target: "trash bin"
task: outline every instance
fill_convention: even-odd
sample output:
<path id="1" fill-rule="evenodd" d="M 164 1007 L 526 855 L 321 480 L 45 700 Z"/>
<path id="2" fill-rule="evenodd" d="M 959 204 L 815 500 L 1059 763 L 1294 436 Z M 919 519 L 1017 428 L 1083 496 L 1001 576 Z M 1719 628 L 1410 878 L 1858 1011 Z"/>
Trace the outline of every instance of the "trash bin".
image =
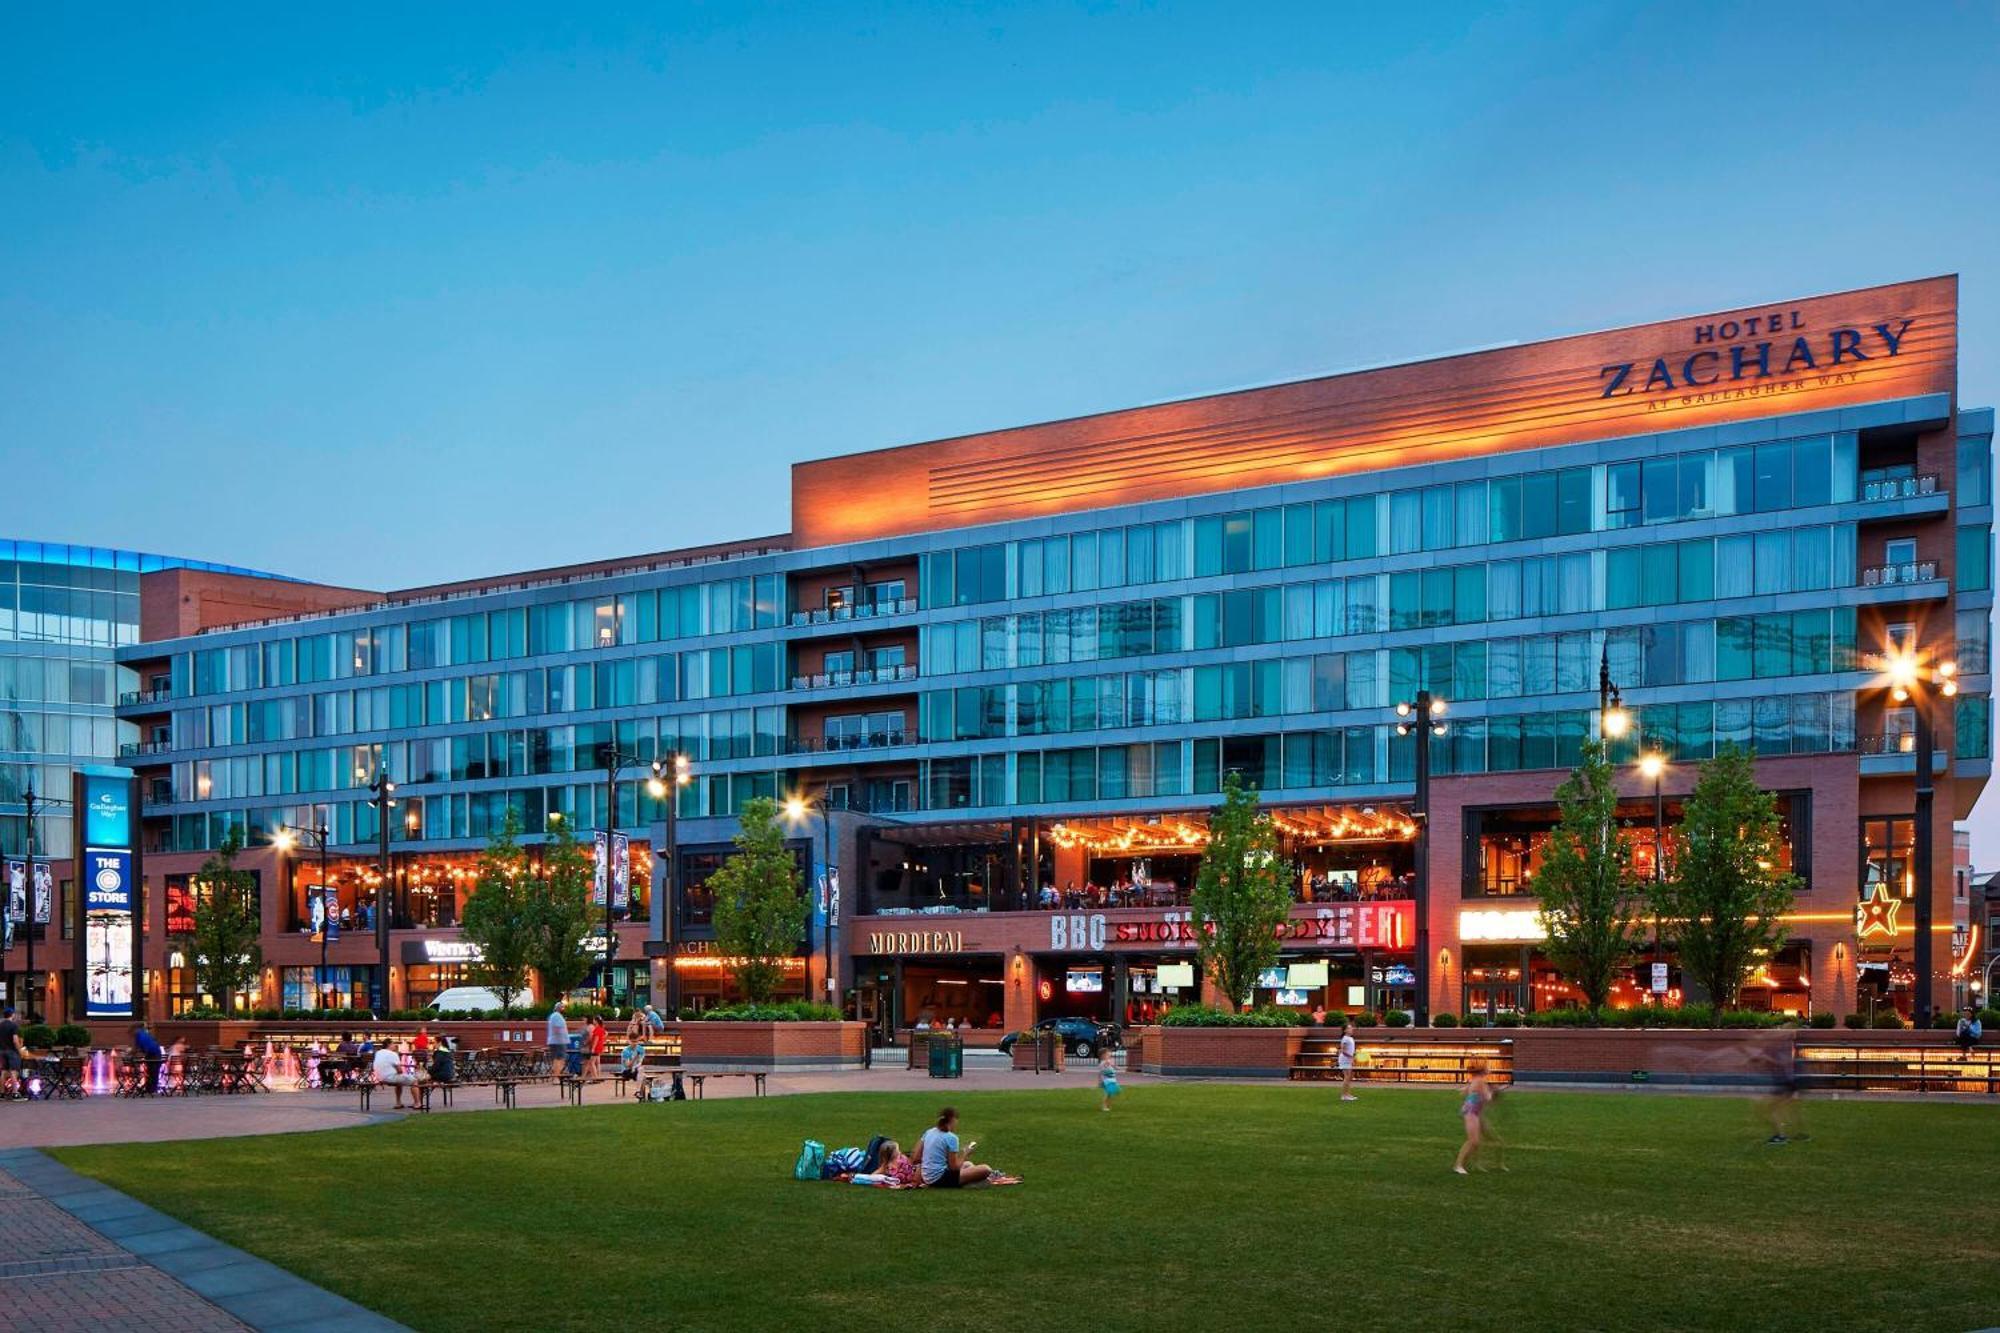
<path id="1" fill-rule="evenodd" d="M 933 1033 L 928 1036 L 928 1073 L 931 1078 L 958 1078 L 962 1076 L 963 1064 L 963 1040 L 954 1036 Z"/>

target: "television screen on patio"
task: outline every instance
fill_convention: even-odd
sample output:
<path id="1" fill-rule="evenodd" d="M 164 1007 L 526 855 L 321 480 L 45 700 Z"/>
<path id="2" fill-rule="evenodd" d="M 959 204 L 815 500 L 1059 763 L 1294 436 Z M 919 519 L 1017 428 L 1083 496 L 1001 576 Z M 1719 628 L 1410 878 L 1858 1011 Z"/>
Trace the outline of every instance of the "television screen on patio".
<path id="1" fill-rule="evenodd" d="M 1073 969 L 1067 973 L 1066 988 L 1070 993 L 1101 993 L 1103 988 L 1102 969 Z"/>

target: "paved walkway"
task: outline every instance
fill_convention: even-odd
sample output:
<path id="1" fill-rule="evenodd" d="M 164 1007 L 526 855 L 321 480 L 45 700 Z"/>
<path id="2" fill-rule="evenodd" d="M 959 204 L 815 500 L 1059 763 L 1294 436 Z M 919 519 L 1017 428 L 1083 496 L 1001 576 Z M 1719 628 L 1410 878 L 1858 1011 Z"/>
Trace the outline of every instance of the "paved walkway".
<path id="1" fill-rule="evenodd" d="M 0 1153 L 0 1301 L 0 1327 L 32 1329 L 45 1333 L 101 1333 L 107 1329 L 155 1333 L 218 1333 L 247 1329 L 289 1333 L 388 1333 L 403 1327 L 180 1223 L 118 1191 L 78 1175 L 38 1151 L 17 1149 Z"/>

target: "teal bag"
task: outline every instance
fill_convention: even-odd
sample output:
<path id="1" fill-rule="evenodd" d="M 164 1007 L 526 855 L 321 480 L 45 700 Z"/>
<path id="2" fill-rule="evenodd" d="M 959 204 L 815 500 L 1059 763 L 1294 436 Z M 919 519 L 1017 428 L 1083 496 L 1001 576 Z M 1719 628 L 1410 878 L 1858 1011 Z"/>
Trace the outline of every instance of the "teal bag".
<path id="1" fill-rule="evenodd" d="M 827 1151 L 821 1142 L 809 1139 L 804 1141 L 794 1169 L 794 1179 L 804 1181 L 817 1181 L 821 1179 Z"/>

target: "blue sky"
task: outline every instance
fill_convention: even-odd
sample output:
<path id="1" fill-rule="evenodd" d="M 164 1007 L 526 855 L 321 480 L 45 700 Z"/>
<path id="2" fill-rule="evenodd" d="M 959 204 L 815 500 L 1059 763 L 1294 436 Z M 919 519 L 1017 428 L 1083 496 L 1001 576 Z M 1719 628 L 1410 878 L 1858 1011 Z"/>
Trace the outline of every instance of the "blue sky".
<path id="1" fill-rule="evenodd" d="M 1991 5 L 1366 7 L 1326 5 L 678 5 L 621 14 L 551 6 L 97 13 L 74 6 L 15 7 L 0 46 L 0 443 L 9 536 L 136 545 L 377 588 L 783 530 L 791 461 L 1350 367 L 1947 271 L 1963 274 L 1962 391 L 1968 403 L 2000 400 L 2000 100 L 1991 93 L 2000 11 Z"/>

